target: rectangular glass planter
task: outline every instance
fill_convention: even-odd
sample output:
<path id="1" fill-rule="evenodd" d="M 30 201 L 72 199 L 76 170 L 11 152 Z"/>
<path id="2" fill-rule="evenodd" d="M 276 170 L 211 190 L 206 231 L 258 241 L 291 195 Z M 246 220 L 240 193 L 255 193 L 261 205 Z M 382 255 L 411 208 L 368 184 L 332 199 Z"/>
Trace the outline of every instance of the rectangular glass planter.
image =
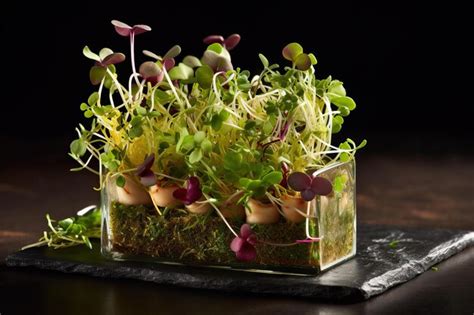
<path id="1" fill-rule="evenodd" d="M 252 262 L 243 262 L 236 259 L 235 253 L 231 251 L 230 244 L 235 237 L 215 210 L 205 214 L 192 214 L 184 209 L 176 208 L 162 211 L 161 217 L 153 206 L 145 205 L 125 205 L 117 201 L 116 187 L 114 181 L 110 181 L 102 191 L 102 254 L 109 259 L 118 260 L 129 260 L 241 269 L 251 271 L 308 274 L 317 274 L 356 255 L 356 216 L 355 161 L 349 161 L 327 169 L 318 175 L 326 178 L 333 183 L 334 190 L 329 196 L 318 196 L 309 204 L 311 217 L 298 223 L 288 222 L 283 215 L 277 223 L 269 224 L 250 224 L 257 238 L 268 242 L 255 244 L 257 257 Z M 290 246 L 276 246 L 268 243 L 285 244 L 306 239 L 308 234 L 314 237 L 321 237 L 320 242 L 302 243 Z M 245 221 L 244 219 L 227 219 L 236 232 Z"/>

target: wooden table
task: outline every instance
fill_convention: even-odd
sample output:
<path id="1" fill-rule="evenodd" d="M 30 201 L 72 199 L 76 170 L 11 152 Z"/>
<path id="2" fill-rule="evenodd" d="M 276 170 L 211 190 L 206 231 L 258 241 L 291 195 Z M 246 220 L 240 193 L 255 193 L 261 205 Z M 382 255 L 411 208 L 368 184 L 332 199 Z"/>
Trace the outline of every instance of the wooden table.
<path id="1" fill-rule="evenodd" d="M 184 314 L 363 314 L 474 314 L 474 248 L 470 248 L 440 264 L 438 271 L 429 271 L 411 281 L 363 303 L 339 305 L 279 297 L 262 297 L 243 295 L 231 295 L 214 292 L 185 289 L 134 281 L 96 279 L 78 275 L 70 275 L 43 271 L 7 268 L 0 263 L 0 314 L 129 314 L 167 313 Z M 412 158 L 361 154 L 358 160 L 358 222 L 406 226 L 433 227 L 474 230 L 474 159 L 467 157 Z M 68 217 L 83 206 L 98 203 L 98 193 L 90 188 L 97 184 L 97 177 L 87 173 L 71 173 L 67 170 L 75 164 L 59 154 L 37 155 L 32 165 L 29 157 L 10 159 L 1 163 L 0 176 L 0 196 L 2 203 L 0 210 L 0 258 L 28 243 L 34 242 L 45 228 L 45 212 L 56 218 Z"/>

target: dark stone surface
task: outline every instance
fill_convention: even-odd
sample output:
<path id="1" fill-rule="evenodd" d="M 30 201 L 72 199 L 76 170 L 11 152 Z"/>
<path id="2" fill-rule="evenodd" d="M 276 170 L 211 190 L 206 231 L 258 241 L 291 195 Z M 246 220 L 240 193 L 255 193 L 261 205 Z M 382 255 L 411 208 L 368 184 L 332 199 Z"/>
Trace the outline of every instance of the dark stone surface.
<path id="1" fill-rule="evenodd" d="M 98 277 L 125 278 L 142 280 L 185 287 L 210 289 L 231 292 L 247 292 L 261 294 L 272 294 L 311 298 L 320 300 L 341 301 L 346 302 L 363 300 L 379 294 L 393 286 L 405 282 L 465 248 L 474 244 L 474 232 L 445 230 L 396 229 L 389 227 L 368 225 L 358 227 L 358 254 L 355 258 L 318 276 L 295 276 L 254 273 L 230 270 L 133 262 L 120 262 L 104 260 L 100 254 L 98 243 L 94 243 L 94 251 L 83 247 L 78 247 L 60 250 L 52 250 L 45 247 L 30 249 L 9 255 L 6 259 L 7 266 L 24 267 L 33 267 L 70 273 L 86 274 Z M 398 245 L 391 249 L 388 243 L 398 240 Z"/>

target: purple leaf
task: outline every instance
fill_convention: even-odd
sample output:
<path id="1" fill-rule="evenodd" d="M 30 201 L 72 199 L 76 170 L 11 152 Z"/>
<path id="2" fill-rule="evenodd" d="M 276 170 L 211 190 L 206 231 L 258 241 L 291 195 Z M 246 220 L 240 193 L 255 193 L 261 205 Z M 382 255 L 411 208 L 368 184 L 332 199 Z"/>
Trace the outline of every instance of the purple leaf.
<path id="1" fill-rule="evenodd" d="M 173 196 L 177 199 L 181 200 L 185 205 L 189 205 L 199 200 L 202 196 L 202 192 L 200 188 L 199 178 L 193 176 L 188 179 L 186 188 L 180 188 L 176 190 L 173 192 Z"/>
<path id="2" fill-rule="evenodd" d="M 203 41 L 204 43 L 208 45 L 214 43 L 218 43 L 223 44 L 224 42 L 224 38 L 220 35 L 210 35 L 206 37 L 205 37 Z"/>
<path id="3" fill-rule="evenodd" d="M 240 35 L 238 34 L 233 34 L 231 35 L 225 39 L 224 43 L 224 47 L 229 51 L 233 49 L 237 46 L 241 39 Z"/>
<path id="4" fill-rule="evenodd" d="M 124 23 L 117 20 L 112 20 L 111 22 L 114 26 L 116 31 L 119 35 L 127 37 L 128 35 L 129 37 L 131 30 L 132 32 L 132 27 L 127 24 Z"/>
<path id="5" fill-rule="evenodd" d="M 199 200 L 202 196 L 202 192 L 200 188 L 200 183 L 198 178 L 194 176 L 193 176 L 188 179 L 187 188 L 187 192 L 188 190 L 187 196 L 188 200 L 192 203 Z"/>
<path id="6" fill-rule="evenodd" d="M 253 232 L 249 224 L 243 224 L 241 227 L 240 232 L 240 236 L 245 239 L 246 239 L 252 235 L 253 233 Z"/>
<path id="7" fill-rule="evenodd" d="M 249 224 L 243 224 L 240 230 L 240 234 L 233 239 L 230 245 L 231 250 L 236 253 L 236 259 L 243 261 L 250 261 L 256 259 L 256 250 L 254 246 L 258 241 Z"/>
<path id="8" fill-rule="evenodd" d="M 170 72 L 168 71 L 175 66 L 175 60 L 174 58 L 170 58 L 168 59 L 164 59 L 163 62 L 163 66 L 166 70 L 166 71 Z"/>
<path id="9" fill-rule="evenodd" d="M 288 184 L 293 190 L 298 191 L 303 191 L 311 188 L 311 177 L 308 175 L 304 173 L 300 172 L 293 172 L 288 178 Z"/>
<path id="10" fill-rule="evenodd" d="M 307 189 L 302 191 L 301 194 L 302 198 L 306 201 L 310 201 L 313 200 L 316 195 L 316 193 L 312 190 L 309 188 Z"/>
<path id="11" fill-rule="evenodd" d="M 244 245 L 246 241 L 243 238 L 239 237 L 235 237 L 232 241 L 230 247 L 232 251 L 236 252 L 240 251 L 243 246 Z"/>
<path id="12" fill-rule="evenodd" d="M 149 169 L 146 170 L 141 173 L 140 178 L 140 180 L 141 184 L 147 187 L 148 187 L 152 186 L 156 184 L 156 177 L 153 171 Z"/>
<path id="13" fill-rule="evenodd" d="M 176 189 L 173 193 L 173 197 L 184 202 L 185 201 L 187 200 L 187 189 L 185 188 L 178 188 L 180 189 Z"/>
<path id="14" fill-rule="evenodd" d="M 332 185 L 330 181 L 325 178 L 321 177 L 314 177 L 311 184 L 311 189 L 315 194 L 320 195 L 327 195 L 331 193 L 332 191 Z"/>
<path id="15" fill-rule="evenodd" d="M 155 154 L 150 154 L 145 160 L 137 169 L 136 174 L 140 179 L 140 181 L 143 185 L 148 187 L 156 184 L 156 177 L 154 173 L 151 169 L 154 163 L 155 158 Z"/>
<path id="16" fill-rule="evenodd" d="M 141 177 L 144 172 L 148 170 L 150 170 L 154 163 L 155 157 L 154 153 L 153 153 L 149 155 L 140 166 L 138 166 L 136 173 L 136 175 Z"/>
<path id="17" fill-rule="evenodd" d="M 250 244 L 246 242 L 247 243 L 244 243 L 240 250 L 237 252 L 236 253 L 236 257 L 238 260 L 245 261 L 251 261 L 255 259 L 256 257 L 256 251 L 255 247 Z"/>
<path id="18" fill-rule="evenodd" d="M 111 64 L 117 64 L 123 62 L 126 58 L 124 54 L 120 53 L 113 53 L 109 55 L 102 60 L 101 63 L 103 66 L 107 66 Z"/>
<path id="19" fill-rule="evenodd" d="M 289 127 L 291 123 L 290 121 L 286 121 L 284 127 L 280 130 L 279 134 L 279 138 L 282 142 L 284 140 L 288 132 L 289 128 Z"/>

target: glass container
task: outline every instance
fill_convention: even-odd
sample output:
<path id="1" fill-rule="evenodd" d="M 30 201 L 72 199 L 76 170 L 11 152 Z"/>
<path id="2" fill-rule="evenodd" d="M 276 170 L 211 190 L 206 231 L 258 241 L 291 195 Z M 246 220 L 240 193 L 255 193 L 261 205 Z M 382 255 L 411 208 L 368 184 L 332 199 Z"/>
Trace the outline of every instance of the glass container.
<path id="1" fill-rule="evenodd" d="M 124 204 L 119 201 L 115 180 L 109 179 L 101 193 L 102 229 L 102 254 L 109 259 L 141 261 L 236 269 L 250 271 L 307 274 L 315 275 L 354 256 L 356 252 L 356 193 L 355 160 L 330 166 L 317 172 L 319 176 L 327 178 L 333 184 L 333 192 L 327 196 L 318 196 L 306 205 L 307 216 L 292 222 L 286 219 L 281 206 L 279 222 L 268 224 L 249 224 L 258 241 L 254 246 L 256 250 L 256 258 L 250 261 L 239 261 L 229 246 L 235 236 L 215 210 L 202 214 L 189 213 L 184 206 L 171 209 L 160 208 L 161 216 L 153 205 L 145 204 Z M 232 219 L 228 217 L 227 221 L 237 233 L 244 222 L 245 218 Z M 318 241 L 308 241 L 308 236 L 321 239 Z"/>

